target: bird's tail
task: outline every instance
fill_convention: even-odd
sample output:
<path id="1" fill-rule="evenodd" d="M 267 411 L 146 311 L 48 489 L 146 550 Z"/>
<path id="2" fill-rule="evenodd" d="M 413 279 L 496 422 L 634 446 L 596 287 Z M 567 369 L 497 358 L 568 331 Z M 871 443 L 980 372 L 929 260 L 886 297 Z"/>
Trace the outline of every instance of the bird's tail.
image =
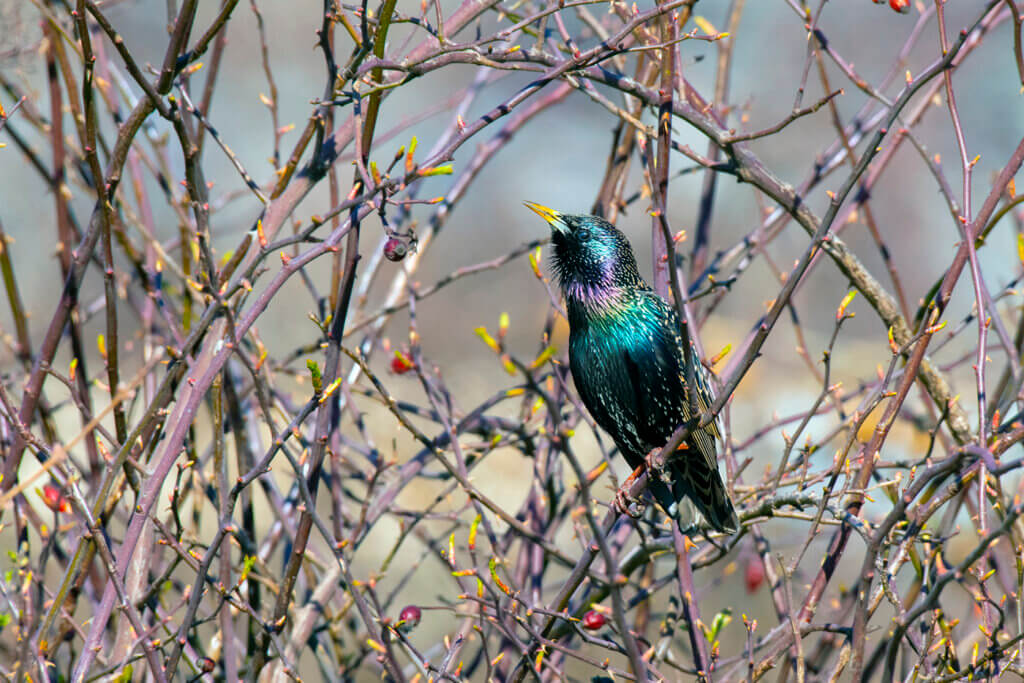
<path id="1" fill-rule="evenodd" d="M 682 532 L 689 532 L 707 526 L 724 533 L 735 533 L 739 527 L 739 521 L 733 504 L 717 468 L 707 467 L 702 457 L 681 455 L 670 465 L 671 495 L 666 484 L 655 487 L 655 494 L 662 506 L 676 522 Z"/>

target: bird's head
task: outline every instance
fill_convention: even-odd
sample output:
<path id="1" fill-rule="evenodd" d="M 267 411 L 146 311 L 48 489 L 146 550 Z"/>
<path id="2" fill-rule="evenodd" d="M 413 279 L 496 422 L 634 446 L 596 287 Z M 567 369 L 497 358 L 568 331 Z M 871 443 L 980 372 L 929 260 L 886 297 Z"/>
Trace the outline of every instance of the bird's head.
<path id="1" fill-rule="evenodd" d="M 606 220 L 596 216 L 564 214 L 549 208 L 530 202 L 525 202 L 526 206 L 542 217 L 551 226 L 554 251 L 554 266 L 564 293 L 568 296 L 585 296 L 588 291 L 592 292 L 636 285 L 640 280 L 636 260 L 631 246 L 624 234 Z"/>

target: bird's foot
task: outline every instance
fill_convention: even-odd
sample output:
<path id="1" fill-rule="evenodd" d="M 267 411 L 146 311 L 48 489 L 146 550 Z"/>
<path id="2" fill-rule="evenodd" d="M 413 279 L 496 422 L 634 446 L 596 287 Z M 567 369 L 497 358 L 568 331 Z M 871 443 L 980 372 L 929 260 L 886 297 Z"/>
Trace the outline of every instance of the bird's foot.
<path id="1" fill-rule="evenodd" d="M 659 447 L 651 450 L 644 458 L 645 467 L 648 471 L 651 478 L 658 477 L 664 480 L 664 462 L 658 458 L 663 448 Z"/>
<path id="2" fill-rule="evenodd" d="M 651 470 L 659 470 L 663 465 L 663 463 L 659 463 L 657 457 L 662 450 L 660 447 L 652 449 L 644 458 L 644 461 L 647 468 Z"/>
<path id="3" fill-rule="evenodd" d="M 641 465 L 634 470 L 615 493 L 614 500 L 614 506 L 621 513 L 636 519 L 642 515 L 644 507 L 642 502 L 629 494 L 629 490 L 632 486 L 633 482 L 646 471 L 647 465 Z"/>
<path id="4" fill-rule="evenodd" d="M 618 512 L 634 519 L 638 519 L 642 516 L 644 509 L 642 501 L 629 495 L 628 490 L 629 486 L 623 486 L 616 491 L 613 505 Z"/>

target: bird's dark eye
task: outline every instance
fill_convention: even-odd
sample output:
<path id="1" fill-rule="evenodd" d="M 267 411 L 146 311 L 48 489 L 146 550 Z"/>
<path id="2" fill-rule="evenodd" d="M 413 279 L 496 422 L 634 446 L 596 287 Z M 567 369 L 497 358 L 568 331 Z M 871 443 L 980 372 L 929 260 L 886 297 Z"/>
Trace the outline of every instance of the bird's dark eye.
<path id="1" fill-rule="evenodd" d="M 589 239 L 591 235 L 589 230 L 585 228 L 581 228 L 576 231 L 576 236 L 579 241 L 585 241 Z"/>

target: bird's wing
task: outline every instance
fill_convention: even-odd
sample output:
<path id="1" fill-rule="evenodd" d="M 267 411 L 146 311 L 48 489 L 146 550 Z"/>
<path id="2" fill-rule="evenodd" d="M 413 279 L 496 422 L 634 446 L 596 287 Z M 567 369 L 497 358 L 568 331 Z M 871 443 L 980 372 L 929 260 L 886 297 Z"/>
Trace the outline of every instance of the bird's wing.
<path id="1" fill-rule="evenodd" d="M 626 363 L 633 380 L 632 384 L 635 394 L 633 399 L 639 418 L 638 430 L 645 440 L 653 444 L 662 444 L 677 427 L 691 418 L 690 401 L 687 392 L 685 363 L 678 319 L 675 309 L 651 291 L 650 298 L 659 323 L 653 326 L 643 342 L 626 348 Z M 719 434 L 715 421 L 703 428 L 693 432 L 690 439 L 706 457 L 710 466 L 717 467 L 715 441 Z M 701 412 L 708 411 L 712 402 L 712 396 L 706 372 L 693 353 L 697 405 Z"/>
<path id="2" fill-rule="evenodd" d="M 662 446 L 676 428 L 690 419 L 691 411 L 686 389 L 684 362 L 680 346 L 669 340 L 659 341 L 655 334 L 655 343 L 649 346 L 628 348 L 624 356 L 625 364 L 629 368 L 638 416 L 638 432 L 648 448 Z M 717 434 L 713 424 L 693 430 L 686 440 L 687 450 L 669 464 L 672 491 L 654 491 L 666 511 L 675 519 L 682 530 L 699 523 L 699 518 L 706 520 L 712 527 L 722 531 L 734 531 L 738 526 L 736 514 L 718 469 L 716 439 Z M 710 395 L 698 380 L 696 395 L 698 408 L 703 412 L 710 405 Z M 695 506 L 686 506 L 686 499 L 692 500 Z M 695 368 L 696 373 L 701 373 L 703 368 Z M 679 335 L 667 334 L 677 339 Z"/>

